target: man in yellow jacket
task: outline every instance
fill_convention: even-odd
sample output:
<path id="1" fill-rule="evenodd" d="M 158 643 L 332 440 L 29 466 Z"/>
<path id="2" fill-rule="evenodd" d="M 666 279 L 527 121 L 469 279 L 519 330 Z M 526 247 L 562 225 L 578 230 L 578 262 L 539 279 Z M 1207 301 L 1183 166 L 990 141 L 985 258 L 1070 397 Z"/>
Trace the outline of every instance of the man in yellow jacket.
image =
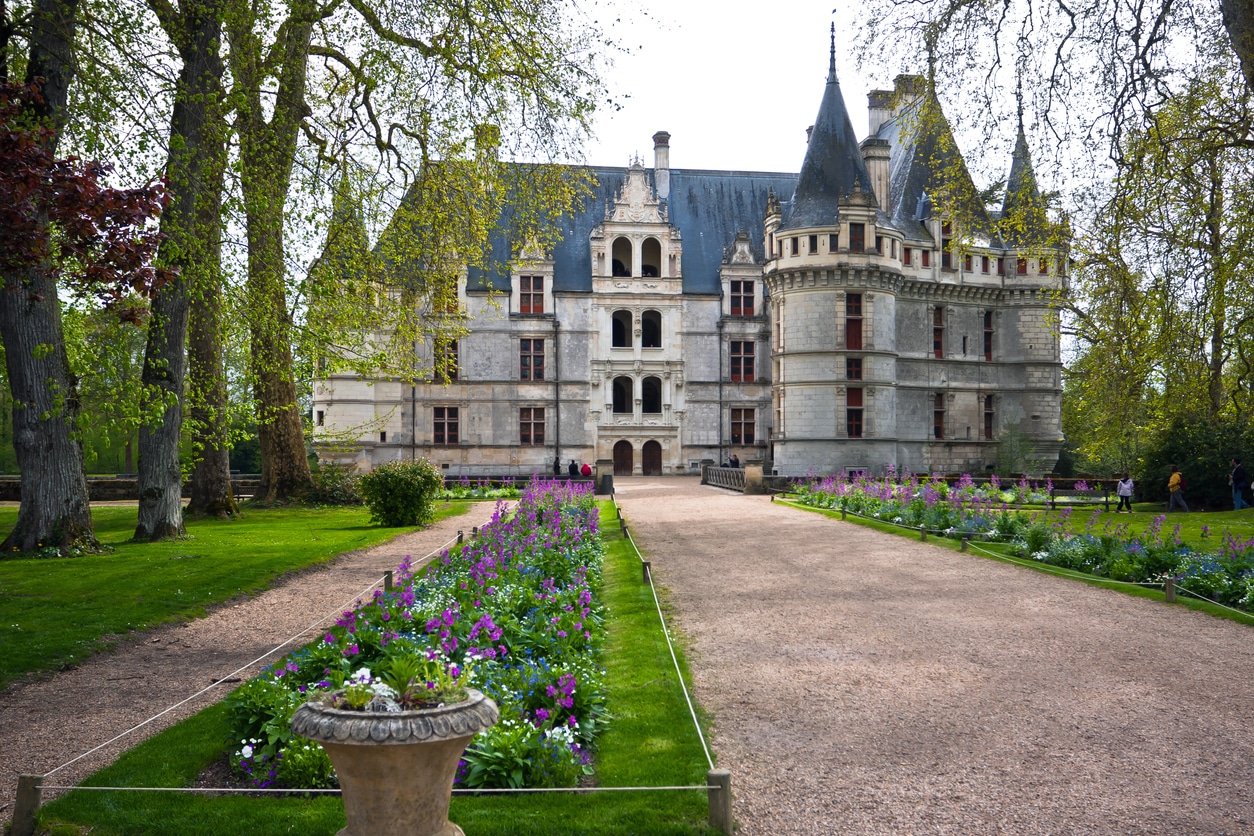
<path id="1" fill-rule="evenodd" d="M 1186 513 L 1190 511 L 1183 495 L 1182 476 L 1175 465 L 1171 465 L 1170 470 L 1171 470 L 1168 487 L 1169 491 L 1169 501 L 1167 510 L 1170 512 L 1178 508 Z"/>

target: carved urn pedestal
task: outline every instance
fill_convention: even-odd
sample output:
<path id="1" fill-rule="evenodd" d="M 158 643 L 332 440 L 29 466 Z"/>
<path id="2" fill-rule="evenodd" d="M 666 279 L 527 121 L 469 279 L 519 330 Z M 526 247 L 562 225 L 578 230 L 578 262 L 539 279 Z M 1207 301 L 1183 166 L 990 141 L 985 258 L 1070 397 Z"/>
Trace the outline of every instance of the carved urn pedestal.
<path id="1" fill-rule="evenodd" d="M 294 733 L 322 744 L 333 763 L 341 786 L 348 824 L 336 836 L 464 836 L 462 829 L 447 820 L 451 792 L 459 759 L 474 735 L 494 725 L 500 716 L 495 702 L 472 688 L 466 701 L 436 708 L 396 712 L 341 710 L 313 701 L 299 707 L 290 722 Z"/>

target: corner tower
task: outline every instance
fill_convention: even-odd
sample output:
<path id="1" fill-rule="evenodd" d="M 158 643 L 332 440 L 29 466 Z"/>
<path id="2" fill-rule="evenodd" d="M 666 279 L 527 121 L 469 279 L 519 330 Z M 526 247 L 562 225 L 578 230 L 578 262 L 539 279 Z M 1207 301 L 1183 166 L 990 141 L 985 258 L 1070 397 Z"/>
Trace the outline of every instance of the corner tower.
<path id="1" fill-rule="evenodd" d="M 883 211 L 847 110 L 835 71 L 835 37 L 833 25 L 828 78 L 792 200 L 778 209 L 769 205 L 766 220 L 768 261 L 764 277 L 772 302 L 773 407 L 772 464 L 780 474 L 800 475 L 813 468 L 821 472 L 879 467 L 896 459 L 896 295 L 901 276 L 897 255 L 903 238 Z"/>

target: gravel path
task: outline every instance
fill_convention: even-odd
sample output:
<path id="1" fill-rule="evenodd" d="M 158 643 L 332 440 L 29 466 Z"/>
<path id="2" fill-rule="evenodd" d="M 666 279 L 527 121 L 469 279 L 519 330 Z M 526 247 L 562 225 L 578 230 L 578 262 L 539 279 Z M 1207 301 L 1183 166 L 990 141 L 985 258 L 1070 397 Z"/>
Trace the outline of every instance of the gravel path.
<path id="1" fill-rule="evenodd" d="M 467 514 L 443 519 L 427 529 L 400 536 L 385 544 L 340 556 L 331 564 L 292 576 L 269 591 L 224 605 L 203 619 L 146 632 L 109 654 L 99 655 L 78 667 L 37 682 L 18 685 L 0 693 L 0 830 L 11 818 L 18 774 L 44 774 L 211 684 L 326 616 L 332 615 L 409 555 L 417 560 L 446 545 L 457 533 L 488 522 L 493 504 L 473 504 Z M 113 761 L 122 751 L 224 697 L 233 684 L 213 690 L 119 741 L 45 779 L 45 785 L 71 785 Z M 236 676 L 246 678 L 258 672 L 260 664 Z"/>
<path id="2" fill-rule="evenodd" d="M 717 762 L 732 771 L 734 811 L 743 836 L 817 834 L 1254 834 L 1254 747 L 1250 719 L 1254 709 L 1254 631 L 1241 625 L 898 537 L 676 478 L 616 480 L 617 499 L 659 582 L 669 588 L 681 631 L 689 638 L 696 697 L 713 717 Z"/>

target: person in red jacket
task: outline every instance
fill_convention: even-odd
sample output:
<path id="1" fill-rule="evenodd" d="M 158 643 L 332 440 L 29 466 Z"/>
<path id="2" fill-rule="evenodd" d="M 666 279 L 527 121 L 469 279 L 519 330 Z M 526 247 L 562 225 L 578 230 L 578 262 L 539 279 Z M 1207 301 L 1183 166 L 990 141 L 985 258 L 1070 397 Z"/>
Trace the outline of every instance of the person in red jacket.
<path id="1" fill-rule="evenodd" d="M 585 477 L 590 477 L 592 474 L 592 469 L 589 464 L 585 462 L 582 465 L 580 471 L 581 475 Z"/>

